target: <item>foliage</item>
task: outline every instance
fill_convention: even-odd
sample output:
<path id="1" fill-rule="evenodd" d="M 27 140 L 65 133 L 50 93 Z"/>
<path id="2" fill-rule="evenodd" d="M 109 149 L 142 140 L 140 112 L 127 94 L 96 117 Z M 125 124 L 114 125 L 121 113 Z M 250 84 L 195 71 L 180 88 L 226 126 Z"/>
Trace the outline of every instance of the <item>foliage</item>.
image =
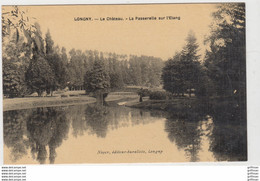
<path id="1" fill-rule="evenodd" d="M 185 89 L 184 81 L 183 78 L 184 78 L 183 65 L 180 60 L 181 55 L 180 53 L 176 53 L 176 55 L 172 58 L 174 59 L 168 59 L 170 60 L 166 61 L 165 65 L 162 71 L 163 88 L 167 91 L 177 94 L 184 93 Z"/>
<path id="2" fill-rule="evenodd" d="M 3 92 L 5 96 L 12 97 L 18 97 L 23 96 L 28 93 L 28 87 L 26 86 L 25 79 L 24 71 L 27 69 L 29 63 L 29 59 L 30 51 L 28 47 L 28 44 L 23 41 L 23 37 L 22 39 L 21 37 L 17 43 L 15 39 L 15 34 L 8 44 L 4 43 L 3 44 L 2 66 L 3 68 L 2 72 L 3 78 Z"/>
<path id="3" fill-rule="evenodd" d="M 55 90 L 62 89 L 68 86 L 70 90 L 81 90 L 85 89 L 85 75 L 90 73 L 94 69 L 94 63 L 98 61 L 103 62 L 103 68 L 110 78 L 110 81 L 106 83 L 111 90 L 117 90 L 122 88 L 126 85 L 142 85 L 151 87 L 160 85 L 160 80 L 162 65 L 162 60 L 158 58 L 145 56 L 133 56 L 121 55 L 113 53 L 106 53 L 89 50 L 84 51 L 71 49 L 68 57 L 65 48 L 59 49 L 52 39 L 49 29 L 43 39 L 40 25 L 31 18 L 26 16 L 26 13 L 16 6 L 9 8 L 4 8 L 2 17 L 3 23 L 3 64 L 4 70 L 3 82 L 5 95 L 15 97 L 25 95 L 37 90 L 40 95 L 44 91 L 51 93 Z M 40 65 L 39 61 L 33 62 L 40 57 L 47 61 L 41 61 L 44 67 L 37 76 L 41 81 L 36 81 L 36 79 L 28 76 L 30 74 L 36 74 L 35 70 L 28 70 L 32 68 L 40 69 Z M 39 75 L 42 73 L 49 73 L 46 80 L 42 80 L 45 75 Z M 28 79 L 29 83 L 25 83 Z"/>
<path id="4" fill-rule="evenodd" d="M 105 70 L 104 63 L 101 61 L 98 60 L 94 62 L 93 68 L 89 71 L 86 72 L 85 77 L 85 86 L 86 92 L 90 93 L 91 92 L 96 92 L 98 91 L 107 92 L 110 87 L 110 78 L 108 72 Z"/>
<path id="5" fill-rule="evenodd" d="M 246 69 L 245 28 L 245 3 L 232 3 L 230 4 L 222 4 L 218 6 L 218 10 L 213 14 L 214 19 L 214 23 L 211 28 L 211 35 L 207 38 L 206 43 L 208 43 L 210 47 L 206 54 L 205 65 L 208 70 L 208 76 L 211 78 L 215 85 L 217 94 L 221 96 L 230 96 L 237 97 L 241 100 L 245 98 L 246 92 Z"/>
<path id="6" fill-rule="evenodd" d="M 54 43 L 51 36 L 50 31 L 48 30 L 45 36 L 45 51 L 47 52 L 44 52 L 48 55 L 49 54 L 53 54 L 54 52 Z"/>
<path id="7" fill-rule="evenodd" d="M 207 97 L 214 96 L 215 94 L 215 86 L 213 82 L 210 78 L 207 73 L 207 69 L 205 67 L 201 67 L 201 69 L 198 76 L 198 84 L 196 84 L 195 91 L 195 95 L 198 97 Z"/>
<path id="8" fill-rule="evenodd" d="M 66 87 L 68 77 L 67 74 L 66 60 L 64 60 L 62 60 L 62 55 L 61 55 L 59 51 L 59 47 L 54 47 L 54 43 L 51 37 L 49 30 L 48 30 L 46 34 L 45 40 L 46 48 L 45 47 L 46 54 L 45 56 L 47 61 L 50 66 L 55 77 L 55 81 L 54 81 L 52 86 L 51 87 L 52 91 L 55 90 L 59 89 L 57 88 L 62 88 L 62 89 Z M 64 56 L 64 50 L 63 51 L 63 56 Z M 63 57 L 64 58 L 63 59 L 65 58 L 67 57 Z"/>
<path id="9" fill-rule="evenodd" d="M 56 53 L 52 54 L 46 55 L 46 59 L 54 75 L 55 79 L 52 86 L 52 90 L 57 90 L 57 88 L 65 88 L 67 81 L 67 69 L 63 62 L 62 63 L 61 57 L 57 54 Z"/>
<path id="10" fill-rule="evenodd" d="M 195 35 L 191 32 L 190 32 L 187 38 L 187 42 L 183 49 L 180 53 L 176 53 L 174 57 L 166 62 L 165 66 L 163 69 L 162 77 L 163 83 L 163 87 L 165 90 L 178 95 L 182 93 L 182 95 L 188 90 L 190 97 L 191 95 L 192 89 L 196 89 L 200 83 L 198 77 L 200 73 L 201 69 L 201 66 L 198 60 L 200 56 L 198 54 L 197 56 L 198 49 L 198 45 L 196 41 Z"/>
<path id="11" fill-rule="evenodd" d="M 94 92 L 97 90 L 108 92 L 108 89 L 117 90 L 125 86 L 135 86 L 156 87 L 162 84 L 165 90 L 177 95 L 183 95 L 188 92 L 190 96 L 194 92 L 196 96 L 213 96 L 215 91 L 218 96 L 231 96 L 240 100 L 245 100 L 246 93 L 245 28 L 245 3 L 218 4 L 218 10 L 213 14 L 214 20 L 211 29 L 211 34 L 205 41 L 209 46 L 202 66 L 198 53 L 199 47 L 194 33 L 190 32 L 187 37 L 186 43 L 181 52 L 177 53 L 163 65 L 164 62 L 159 58 L 150 56 L 122 55 L 114 53 L 106 53 L 89 50 L 83 51 L 74 49 L 70 50 L 68 57 L 65 48 L 59 49 L 53 41 L 49 29 L 44 39 L 42 36 L 40 25 L 27 16 L 26 13 L 16 6 L 3 8 L 2 21 L 3 26 L 2 30 L 3 40 L 3 86 L 4 94 L 11 97 L 22 96 L 30 93 L 35 90 L 40 94 L 44 91 L 51 91 L 64 88 L 68 86 L 70 90 L 81 90 L 85 89 L 90 92 Z M 24 83 L 28 80 L 28 84 Z"/>
<path id="12" fill-rule="evenodd" d="M 15 33 L 16 37 L 16 42 L 18 42 L 22 34 L 26 37 L 29 42 L 31 38 L 31 36 L 34 36 L 34 33 L 36 29 L 31 20 L 31 17 L 26 16 L 25 12 L 21 10 L 17 7 L 19 6 L 13 6 L 11 7 L 3 7 L 2 20 L 2 35 L 3 39 L 5 37 L 12 36 L 13 33 Z"/>
<path id="13" fill-rule="evenodd" d="M 87 69 L 88 71 L 88 66 L 86 61 L 86 57 L 84 53 L 80 50 L 77 50 L 73 49 L 69 52 L 70 58 L 71 56 L 67 69 L 68 67 L 68 72 L 69 86 L 71 90 L 78 90 L 83 89 L 84 83 L 84 74 L 85 76 Z"/>
<path id="14" fill-rule="evenodd" d="M 186 40 L 187 42 L 183 49 L 181 53 L 181 63 L 183 64 L 183 68 L 182 71 L 184 72 L 183 77 L 185 86 L 184 88 L 189 90 L 189 94 L 191 94 L 191 90 L 196 88 L 197 87 L 199 83 L 198 80 L 198 76 L 201 70 L 200 71 L 201 67 L 199 61 L 199 59 L 200 55 L 197 55 L 199 46 L 198 45 L 196 41 L 196 38 L 193 32 L 190 32 Z"/>
<path id="15" fill-rule="evenodd" d="M 117 90 L 123 87 L 124 86 L 122 78 L 123 77 L 116 73 L 109 73 L 110 81 L 111 89 L 113 89 Z"/>
<path id="16" fill-rule="evenodd" d="M 143 96 L 149 96 L 150 95 L 150 91 L 147 89 L 140 88 L 142 89 L 138 90 L 138 92 L 137 92 L 139 96 L 145 97 Z"/>
<path id="17" fill-rule="evenodd" d="M 48 91 L 51 87 L 52 86 L 54 81 L 55 81 L 53 72 L 52 71 L 48 63 L 44 58 L 40 57 L 36 57 L 30 61 L 30 64 L 26 73 L 26 81 L 31 90 L 36 91 L 40 97 L 42 95 L 43 91 Z"/>
<path id="18" fill-rule="evenodd" d="M 9 61 L 3 61 L 3 94 L 9 97 L 18 97 L 23 96 L 27 93 L 27 87 L 25 82 L 24 71 L 24 70 L 17 65 Z"/>
<path id="19" fill-rule="evenodd" d="M 154 92 L 150 92 L 149 98 L 152 100 L 166 100 L 172 98 L 172 94 L 168 92 L 162 91 L 152 91 Z"/>
<path id="20" fill-rule="evenodd" d="M 25 75 L 24 73 L 28 67 L 31 54 L 31 45 L 29 42 L 31 39 L 25 35 L 32 34 L 30 35 L 34 36 L 35 28 L 31 22 L 29 17 L 26 16 L 24 11 L 22 11 L 16 6 L 11 7 L 4 7 L 2 15 L 2 52 L 3 50 L 2 59 L 2 63 L 3 71 L 2 69 L 3 81 L 3 92 L 5 96 L 12 97 L 18 97 L 23 96 L 29 93 L 28 87 L 25 82 Z"/>

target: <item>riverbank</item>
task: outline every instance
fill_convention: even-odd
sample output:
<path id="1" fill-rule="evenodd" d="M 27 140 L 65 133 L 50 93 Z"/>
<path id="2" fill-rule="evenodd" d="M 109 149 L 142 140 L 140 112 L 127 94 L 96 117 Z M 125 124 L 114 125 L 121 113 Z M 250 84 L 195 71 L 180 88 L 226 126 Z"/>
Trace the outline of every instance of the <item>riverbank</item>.
<path id="1" fill-rule="evenodd" d="M 244 102 L 238 103 L 238 101 L 229 97 L 213 97 L 209 99 L 198 98 L 194 97 L 177 97 L 173 99 L 169 100 L 151 100 L 147 97 L 143 102 L 139 102 L 138 100 L 133 100 L 127 101 L 124 105 L 128 107 L 142 109 L 152 110 L 165 111 L 169 113 L 178 113 L 192 114 L 198 112 L 205 111 L 209 113 L 213 113 L 226 111 L 231 113 L 231 115 L 233 110 L 234 114 L 240 114 L 242 120 L 246 120 L 247 119 L 243 117 L 246 116 L 246 102 Z"/>
<path id="2" fill-rule="evenodd" d="M 4 99 L 3 102 L 3 111 L 26 109 L 40 107 L 46 107 L 63 106 L 81 104 L 86 104 L 95 103 L 96 99 L 92 97 L 90 97 L 86 95 L 74 95 L 76 96 L 60 97 L 62 96 L 50 97 L 32 97 L 20 98 Z M 110 93 L 106 99 L 107 102 L 113 101 L 126 100 L 126 99 L 131 100 L 137 100 L 139 95 L 122 93 L 123 94 L 117 93 Z"/>
<path id="3" fill-rule="evenodd" d="M 196 98 L 189 98 L 186 97 L 182 98 L 177 98 L 170 100 L 153 100 L 147 99 L 142 102 L 134 101 L 130 101 L 125 104 L 125 106 L 134 108 L 145 109 L 153 110 L 170 111 L 178 111 L 196 108 L 203 106 L 207 106 L 203 101 L 199 100 Z"/>

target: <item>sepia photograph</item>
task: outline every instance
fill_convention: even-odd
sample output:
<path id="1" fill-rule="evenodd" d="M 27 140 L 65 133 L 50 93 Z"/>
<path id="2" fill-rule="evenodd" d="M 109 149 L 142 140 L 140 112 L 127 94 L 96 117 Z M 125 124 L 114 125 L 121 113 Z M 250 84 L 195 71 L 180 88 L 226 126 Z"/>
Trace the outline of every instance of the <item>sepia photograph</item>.
<path id="1" fill-rule="evenodd" d="M 118 4 L 96 5 L 30 5 L 2 6 L 2 71 L 3 117 L 3 163 L 9 165 L 24 164 L 70 164 L 125 163 L 179 163 L 202 162 L 244 162 L 248 161 L 246 71 L 246 28 L 245 3 L 191 3 L 181 4 Z"/>

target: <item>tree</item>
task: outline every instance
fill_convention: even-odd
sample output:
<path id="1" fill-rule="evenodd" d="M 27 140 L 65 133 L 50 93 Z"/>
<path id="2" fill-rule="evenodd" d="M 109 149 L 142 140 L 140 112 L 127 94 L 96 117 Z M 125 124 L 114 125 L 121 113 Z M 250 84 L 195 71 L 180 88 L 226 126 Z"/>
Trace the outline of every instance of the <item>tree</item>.
<path id="1" fill-rule="evenodd" d="M 84 86 L 86 90 L 86 93 L 93 93 L 96 98 L 97 98 L 97 102 L 103 104 L 104 100 L 107 95 L 109 91 L 110 85 L 110 78 L 108 73 L 105 69 L 104 64 L 102 61 L 98 60 L 96 60 L 91 70 L 87 71 L 84 78 Z"/>
<path id="2" fill-rule="evenodd" d="M 184 77 L 182 69 L 183 67 L 183 65 L 180 60 L 181 56 L 181 54 L 180 53 L 176 53 L 174 57 L 166 62 L 164 67 L 162 71 L 162 75 L 163 87 L 165 90 L 178 95 L 181 93 L 183 94 L 185 90 L 185 86 L 183 78 Z"/>
<path id="3" fill-rule="evenodd" d="M 66 65 L 68 64 L 68 59 L 66 51 L 66 48 L 64 47 L 62 47 L 61 52 L 61 58 L 65 66 Z"/>
<path id="4" fill-rule="evenodd" d="M 30 55 L 30 51 L 27 43 L 25 43 L 23 38 L 20 38 L 18 42 L 16 42 L 15 38 L 15 34 L 12 39 L 8 39 L 10 40 L 7 45 L 5 42 L 3 45 L 2 68 L 3 67 L 2 71 L 3 79 L 3 92 L 5 96 L 12 97 L 18 97 L 23 96 L 29 92 L 28 88 L 25 81 L 25 72 L 29 64 Z"/>
<path id="5" fill-rule="evenodd" d="M 84 76 L 86 72 L 85 68 L 87 67 L 85 65 L 87 57 L 86 56 L 81 50 L 77 50 L 73 49 L 69 52 L 71 58 L 68 64 L 69 83 L 69 85 L 70 89 L 77 90 L 82 90 L 84 86 Z"/>
<path id="6" fill-rule="evenodd" d="M 26 73 L 26 81 L 31 90 L 36 91 L 38 94 L 38 96 L 41 96 L 43 92 L 49 90 L 53 84 L 54 80 L 54 75 L 48 63 L 44 58 L 40 57 L 34 57 L 30 62 L 30 63 L 29 67 Z"/>
<path id="7" fill-rule="evenodd" d="M 192 90 L 197 88 L 199 84 L 199 80 L 198 77 L 200 73 L 201 69 L 201 66 L 198 60 L 199 60 L 200 55 L 197 55 L 198 49 L 198 44 L 197 44 L 195 36 L 193 32 L 190 32 L 186 40 L 187 42 L 183 49 L 180 53 L 176 53 L 173 59 L 171 59 L 167 61 L 163 70 L 162 76 L 164 89 L 172 93 L 177 93 L 178 96 L 181 92 L 182 96 L 187 90 L 189 90 L 189 96 L 191 97 Z"/>
<path id="8" fill-rule="evenodd" d="M 5 95 L 12 98 L 15 97 L 23 96 L 26 94 L 27 90 L 27 89 L 24 78 L 25 78 L 22 69 L 20 69 L 18 65 L 13 63 L 9 61 L 3 61 L 3 91 L 4 95 Z"/>
<path id="9" fill-rule="evenodd" d="M 12 7 L 4 7 L 2 15 L 2 48 L 3 52 L 2 56 L 3 74 L 3 93 L 7 96 L 12 97 L 16 97 L 23 96 L 29 93 L 29 91 L 25 81 L 25 73 L 28 67 L 32 52 L 32 42 L 36 37 L 37 31 L 37 27 L 32 24 L 31 19 L 27 16 L 25 12 L 20 10 L 16 5 Z"/>
<path id="10" fill-rule="evenodd" d="M 123 59 L 125 60 L 121 60 L 120 63 L 120 67 L 122 74 L 123 83 L 126 85 L 129 85 L 131 81 L 129 74 L 128 64 L 129 66 L 127 59 Z M 124 58 L 126 58 L 125 56 Z"/>
<path id="11" fill-rule="evenodd" d="M 114 53 L 112 55 L 111 53 L 108 59 L 108 62 L 110 82 L 110 88 L 116 90 L 121 88 L 125 85 L 124 84 L 122 76 L 122 70 L 120 68 L 118 57 L 119 56 Z"/>
<path id="12" fill-rule="evenodd" d="M 123 87 L 124 85 L 122 78 L 122 76 L 120 76 L 120 74 L 116 72 L 111 72 L 109 73 L 110 81 L 110 85 L 111 89 L 117 90 Z"/>
<path id="13" fill-rule="evenodd" d="M 149 70 L 147 77 L 148 76 L 149 83 L 148 81 L 149 85 L 149 86 L 154 87 L 158 87 L 161 83 L 161 77 L 163 65 L 164 65 L 162 60 L 159 58 L 151 57 L 150 64 L 151 64 Z"/>
<path id="14" fill-rule="evenodd" d="M 29 44 L 31 44 L 33 36 L 34 38 L 35 36 L 36 29 L 37 27 L 31 23 L 31 17 L 27 16 L 26 13 L 18 8 L 18 6 L 13 6 L 11 7 L 3 7 L 2 18 L 2 32 L 3 42 L 5 37 L 13 37 L 11 36 L 15 33 L 16 38 L 16 42 L 18 42 L 20 38 L 23 34 L 25 36 Z"/>
<path id="15" fill-rule="evenodd" d="M 198 55 L 198 49 L 199 47 L 196 41 L 196 38 L 193 32 L 191 31 L 188 35 L 188 36 L 186 40 L 187 42 L 183 49 L 181 53 L 181 62 L 183 65 L 183 75 L 185 87 L 186 90 L 189 90 L 189 94 L 190 98 L 191 96 L 192 89 L 196 89 L 199 83 L 198 80 L 198 76 L 200 72 L 200 65 L 199 61 L 200 55 Z"/>
<path id="16" fill-rule="evenodd" d="M 50 66 L 52 71 L 55 76 L 55 81 L 53 81 L 53 85 L 51 85 L 51 89 L 47 92 L 50 92 L 52 96 L 53 91 L 58 89 L 59 88 L 65 88 L 65 87 L 67 83 L 67 75 L 66 60 L 62 60 L 62 58 L 66 58 L 68 57 L 64 57 L 64 49 L 62 55 L 60 55 L 60 51 L 58 46 L 54 47 L 54 43 L 51 37 L 49 30 L 48 30 L 46 34 L 45 41 L 46 46 L 45 47 L 46 54 L 45 55 L 47 61 Z"/>
<path id="17" fill-rule="evenodd" d="M 130 75 L 131 84 L 136 85 L 142 85 L 142 75 L 140 63 L 137 56 L 131 55 L 130 54 L 129 65 L 129 77 Z"/>
<path id="18" fill-rule="evenodd" d="M 195 90 L 195 94 L 197 97 L 201 97 L 208 98 L 215 95 L 215 86 L 213 82 L 209 76 L 208 75 L 208 70 L 205 66 L 201 66 L 198 76 L 198 83 L 196 85 Z"/>
<path id="19" fill-rule="evenodd" d="M 49 29 L 48 29 L 46 34 L 45 37 L 45 45 L 46 43 L 45 48 L 47 56 L 49 54 L 53 54 L 54 52 L 54 43 L 51 37 L 51 35 Z"/>
<path id="20" fill-rule="evenodd" d="M 65 88 L 67 81 L 67 72 L 66 67 L 62 61 L 60 55 L 56 54 L 58 53 L 52 53 L 54 54 L 50 54 L 46 55 L 46 59 L 50 67 L 52 72 L 53 72 L 54 78 L 55 81 L 51 82 L 54 84 L 49 88 L 51 88 L 50 92 L 52 93 L 52 91 L 57 90 L 59 88 L 63 89 L 64 88 Z"/>
<path id="21" fill-rule="evenodd" d="M 211 34 L 206 40 L 206 44 L 208 42 L 209 48 L 206 54 L 205 65 L 208 70 L 208 74 L 214 83 L 219 96 L 226 96 L 234 98 L 238 98 L 238 102 L 245 101 L 246 91 L 246 66 L 245 31 L 245 3 L 226 3 L 218 5 L 217 10 L 214 14 L 213 12 L 214 23 L 211 28 Z"/>

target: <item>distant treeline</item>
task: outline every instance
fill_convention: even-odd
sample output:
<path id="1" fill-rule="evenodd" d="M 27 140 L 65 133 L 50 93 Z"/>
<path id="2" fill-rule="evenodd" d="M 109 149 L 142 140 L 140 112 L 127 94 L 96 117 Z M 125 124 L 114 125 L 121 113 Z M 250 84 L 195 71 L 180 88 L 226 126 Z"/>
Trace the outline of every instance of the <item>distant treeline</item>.
<path id="1" fill-rule="evenodd" d="M 2 17 L 3 53 L 3 87 L 4 95 L 11 97 L 17 97 L 26 95 L 36 92 L 40 95 L 45 91 L 51 94 L 54 90 L 63 89 L 67 87 L 71 90 L 86 90 L 86 92 L 93 92 L 101 95 L 106 94 L 111 90 L 119 89 L 127 85 L 133 85 L 150 87 L 162 85 L 165 90 L 176 96 L 183 96 L 188 93 L 191 97 L 194 94 L 201 97 L 229 97 L 234 98 L 240 102 L 245 102 L 246 94 L 246 59 L 245 36 L 245 3 L 226 3 L 217 5 L 217 10 L 212 14 L 213 18 L 210 35 L 206 37 L 205 43 L 208 47 L 204 58 L 197 54 L 200 48 L 194 33 L 191 31 L 187 37 L 186 43 L 180 52 L 176 52 L 174 56 L 165 62 L 158 58 L 149 56 L 121 55 L 114 53 L 107 53 L 89 50 L 84 51 L 72 49 L 67 53 L 65 48 L 60 48 L 55 46 L 49 31 L 43 36 L 38 23 L 30 24 L 30 20 L 16 6 L 12 12 L 3 13 Z M 20 21 L 13 21 L 9 17 L 13 17 Z M 162 97 L 168 97 L 163 94 Z"/>
<path id="2" fill-rule="evenodd" d="M 88 51 L 83 52 L 79 50 L 72 49 L 69 53 L 70 58 L 67 62 L 68 78 L 69 82 L 68 85 L 70 89 L 75 90 L 84 89 L 84 77 L 87 71 L 91 71 L 95 62 L 101 61 L 104 67 L 105 71 L 109 74 L 110 80 L 110 88 L 114 89 L 121 88 L 127 85 L 141 85 L 151 87 L 155 86 L 159 86 L 161 82 L 161 72 L 163 65 L 162 59 L 153 57 L 151 56 L 121 55 L 114 53 L 103 53 L 103 52 L 87 50 Z"/>
<path id="3" fill-rule="evenodd" d="M 114 53 L 105 53 L 97 51 L 87 50 L 85 51 L 72 49 L 67 53 L 64 47 L 55 46 L 49 30 L 43 37 L 39 23 L 30 24 L 30 19 L 25 18 L 25 13 L 14 6 L 14 10 L 3 14 L 3 29 L 2 33 L 3 37 L 3 92 L 6 97 L 21 97 L 32 93 L 37 92 L 40 97 L 45 90 L 48 94 L 52 94 L 55 90 L 67 88 L 71 90 L 82 90 L 86 89 L 86 73 L 92 71 L 97 71 L 92 79 L 101 79 L 104 73 L 109 77 L 108 81 L 109 89 L 115 90 L 123 87 L 127 85 L 139 85 L 151 87 L 161 85 L 161 71 L 163 66 L 163 62 L 160 58 L 156 58 L 151 56 L 121 55 Z M 98 70 L 92 70 L 95 62 L 102 65 L 102 71 L 99 78 Z M 20 19 L 17 23 L 11 18 Z M 102 83 L 96 80 L 96 84 Z"/>

